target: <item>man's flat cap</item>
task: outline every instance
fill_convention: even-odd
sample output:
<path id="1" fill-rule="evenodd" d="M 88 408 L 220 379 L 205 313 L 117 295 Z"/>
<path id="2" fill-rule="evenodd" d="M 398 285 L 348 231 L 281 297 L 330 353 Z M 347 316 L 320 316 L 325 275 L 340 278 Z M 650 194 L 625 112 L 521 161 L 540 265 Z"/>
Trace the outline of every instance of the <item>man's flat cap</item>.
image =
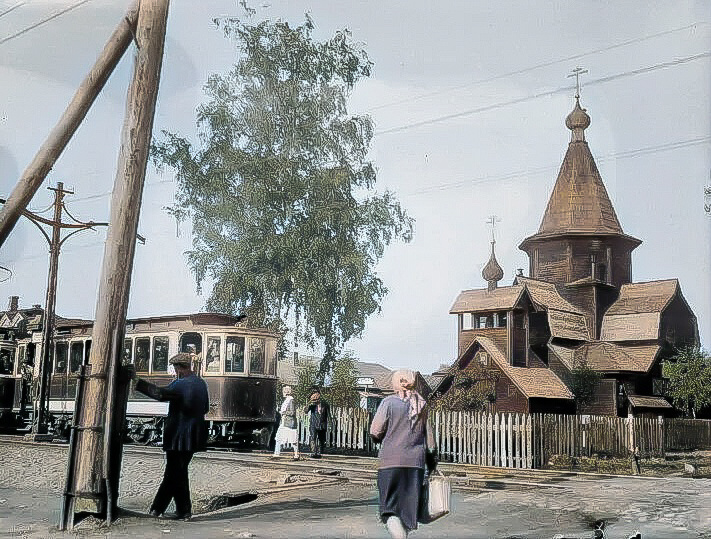
<path id="1" fill-rule="evenodd" d="M 175 365 L 189 367 L 191 366 L 192 360 L 190 353 L 179 353 L 170 358 L 169 362 L 171 365 Z"/>

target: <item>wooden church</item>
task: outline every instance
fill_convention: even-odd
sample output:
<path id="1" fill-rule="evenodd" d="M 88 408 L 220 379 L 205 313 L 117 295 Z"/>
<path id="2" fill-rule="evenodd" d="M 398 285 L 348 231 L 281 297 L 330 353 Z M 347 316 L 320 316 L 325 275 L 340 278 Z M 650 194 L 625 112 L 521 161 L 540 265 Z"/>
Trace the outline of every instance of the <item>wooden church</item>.
<path id="1" fill-rule="evenodd" d="M 478 364 L 496 380 L 489 407 L 493 412 L 582 413 L 626 416 L 671 414 L 674 410 L 663 396 L 662 361 L 674 353 L 675 348 L 698 343 L 697 319 L 686 302 L 677 279 L 632 283 L 632 252 L 642 241 L 624 233 L 584 136 L 591 120 L 576 95 L 574 108 L 564 123 L 573 133 L 539 229 L 519 245 L 529 258 L 528 278 L 519 273 L 511 286 L 497 286 L 504 274 L 494 255 L 495 241 L 491 242 L 491 256 L 482 273 L 488 288 L 461 291 L 449 312 L 458 318 L 458 359 L 434 390 L 441 395 L 451 388 L 454 371 Z M 572 370 L 581 363 L 601 373 L 592 403 L 578 405 L 570 388 Z"/>

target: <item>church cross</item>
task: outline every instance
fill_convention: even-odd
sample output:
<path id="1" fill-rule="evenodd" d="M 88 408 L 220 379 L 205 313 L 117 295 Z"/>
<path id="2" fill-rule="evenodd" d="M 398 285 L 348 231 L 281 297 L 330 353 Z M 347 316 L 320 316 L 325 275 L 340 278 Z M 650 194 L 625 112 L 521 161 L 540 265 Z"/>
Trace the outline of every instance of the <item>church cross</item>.
<path id="1" fill-rule="evenodd" d="M 495 242 L 495 229 L 496 223 L 500 222 L 501 220 L 498 216 L 494 215 L 490 215 L 486 222 L 486 224 L 487 224 L 491 226 L 492 239 L 492 242 Z"/>
<path id="2" fill-rule="evenodd" d="M 579 66 L 572 70 L 571 75 L 567 75 L 567 78 L 575 77 L 576 81 L 576 93 L 575 95 L 576 99 L 580 97 L 579 90 L 580 92 L 580 84 L 579 79 L 580 75 L 588 73 L 588 70 L 581 68 Z"/>

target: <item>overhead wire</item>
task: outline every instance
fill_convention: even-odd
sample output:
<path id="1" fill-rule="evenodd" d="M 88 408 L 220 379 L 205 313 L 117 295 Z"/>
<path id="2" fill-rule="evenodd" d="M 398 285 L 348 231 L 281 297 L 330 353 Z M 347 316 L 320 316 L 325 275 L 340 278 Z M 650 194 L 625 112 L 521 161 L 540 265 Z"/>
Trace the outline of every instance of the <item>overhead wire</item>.
<path id="1" fill-rule="evenodd" d="M 403 193 L 401 196 L 413 196 L 475 185 L 497 181 L 531 176 L 560 169 L 560 164 L 555 164 L 496 175 L 486 175 L 471 179 L 441 184 Z M 711 143 L 711 136 L 704 136 L 680 141 L 676 141 L 662 144 L 606 154 L 595 158 L 597 163 L 601 163 L 616 159 L 626 159 L 644 155 L 651 154 L 709 143 Z"/>
<path id="2" fill-rule="evenodd" d="M 422 99 L 439 95 L 506 78 L 526 73 L 558 64 L 575 60 L 642 42 L 647 40 L 669 35 L 683 31 L 694 29 L 700 25 L 708 25 L 709 23 L 705 21 L 701 21 L 683 27 L 672 29 L 641 37 L 628 40 L 608 46 L 546 62 L 477 80 L 460 85 L 418 95 L 410 98 L 398 100 L 385 104 L 378 105 L 366 110 L 368 112 L 415 101 Z"/>
<path id="3" fill-rule="evenodd" d="M 35 23 L 32 24 L 4 38 L 0 39 L 0 46 L 11 40 L 21 36 L 30 31 L 55 19 L 91 1 L 92 0 L 79 0 L 79 1 L 48 16 Z"/>
<path id="4" fill-rule="evenodd" d="M 576 88 L 573 84 L 513 99 L 459 112 L 419 121 L 375 132 L 375 136 L 395 133 L 459 118 L 526 102 L 544 97 L 548 97 L 562 93 L 567 93 Z M 586 82 L 586 87 L 593 86 L 628 77 L 638 75 L 687 63 L 711 56 L 711 51 L 706 51 L 701 53 L 694 55 L 619 73 L 601 78 L 591 80 Z"/>
<path id="5" fill-rule="evenodd" d="M 2 17 L 8 14 L 25 4 L 27 2 L 23 0 L 8 8 L 1 12 L 0 13 L 0 17 Z"/>

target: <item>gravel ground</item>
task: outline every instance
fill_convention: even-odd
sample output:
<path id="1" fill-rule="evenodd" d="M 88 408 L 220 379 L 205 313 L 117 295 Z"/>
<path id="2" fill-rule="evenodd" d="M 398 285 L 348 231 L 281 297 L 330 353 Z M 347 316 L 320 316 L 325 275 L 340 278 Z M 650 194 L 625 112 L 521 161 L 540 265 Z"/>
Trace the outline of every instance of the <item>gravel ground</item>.
<path id="1" fill-rule="evenodd" d="M 17 488 L 60 494 L 64 487 L 66 469 L 67 447 L 58 445 L 31 445 L 0 442 L 0 463 L 23 463 L 12 466 L 4 464 L 0 469 L 0 487 Z M 265 488 L 285 474 L 274 470 L 251 467 L 237 467 L 234 463 L 209 461 L 197 454 L 190 466 L 190 481 L 194 512 L 201 512 L 210 498 L 226 493 Z M 134 454 L 125 451 L 121 477 L 119 505 L 124 508 L 141 512 L 146 512 L 162 479 L 164 464 L 164 454 L 156 450 L 155 454 Z M 167 511 L 174 511 L 173 503 Z"/>
<path id="2" fill-rule="evenodd" d="M 123 516 L 109 529 L 100 528 L 98 521 L 83 522 L 73 534 L 62 534 L 56 530 L 67 454 L 64 447 L 0 443 L 0 538 L 134 537 L 152 538 L 189 537 L 246 537 L 299 539 L 360 537 L 383 538 L 388 537 L 377 518 L 377 493 L 371 480 L 363 484 L 335 483 L 262 495 L 254 502 L 201 515 L 188 523 L 152 519 L 140 514 Z M 539 486 L 520 488 L 498 484 L 485 491 L 454 491 L 452 514 L 434 524 L 422 527 L 412 536 L 418 539 L 462 538 L 487 539 L 551 539 L 560 532 L 565 537 L 592 538 L 591 523 L 600 518 L 608 521 L 608 539 L 625 539 L 637 528 L 645 539 L 711 539 L 711 479 L 554 475 L 537 474 L 543 482 Z M 286 473 L 267 468 L 249 467 L 232 462 L 206 461 L 197 457 L 191 467 L 193 499 L 196 504 L 216 494 L 269 487 Z M 162 454 L 130 454 L 125 454 L 121 507 L 139 512 L 145 511 L 155 491 L 163 470 Z"/>

